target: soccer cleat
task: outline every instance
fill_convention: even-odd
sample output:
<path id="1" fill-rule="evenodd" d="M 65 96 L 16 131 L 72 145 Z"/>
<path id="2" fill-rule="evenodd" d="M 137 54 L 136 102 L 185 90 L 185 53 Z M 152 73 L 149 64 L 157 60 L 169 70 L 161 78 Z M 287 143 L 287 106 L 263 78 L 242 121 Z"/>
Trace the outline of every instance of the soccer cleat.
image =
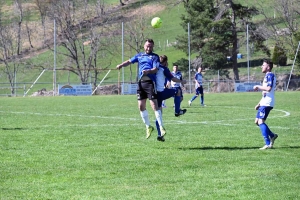
<path id="1" fill-rule="evenodd" d="M 159 141 L 164 142 L 165 140 L 163 136 L 158 136 L 157 139 Z"/>
<path id="2" fill-rule="evenodd" d="M 186 113 L 187 110 L 185 109 L 182 110 L 181 109 L 179 113 L 175 113 L 176 118 L 177 117 Z"/>
<path id="3" fill-rule="evenodd" d="M 271 149 L 273 147 L 270 145 L 266 145 L 260 148 L 258 149 L 262 150 Z"/>
<path id="4" fill-rule="evenodd" d="M 201 104 L 201 106 L 205 107 L 206 105 L 205 104 Z"/>
<path id="5" fill-rule="evenodd" d="M 270 146 L 273 147 L 275 141 L 278 137 L 278 135 L 276 134 L 273 135 L 275 136 L 270 139 L 271 141 L 270 142 Z"/>
<path id="6" fill-rule="evenodd" d="M 148 139 L 151 135 L 152 131 L 153 133 L 154 128 L 150 125 L 146 130 L 146 139 Z"/>
<path id="7" fill-rule="evenodd" d="M 162 126 L 160 126 L 161 137 L 164 137 L 162 136 L 166 135 L 166 131 L 164 127 Z"/>
<path id="8" fill-rule="evenodd" d="M 162 106 L 162 108 L 166 108 L 167 107 L 164 103 Z"/>
<path id="9" fill-rule="evenodd" d="M 190 107 L 192 103 L 189 99 L 188 104 Z"/>

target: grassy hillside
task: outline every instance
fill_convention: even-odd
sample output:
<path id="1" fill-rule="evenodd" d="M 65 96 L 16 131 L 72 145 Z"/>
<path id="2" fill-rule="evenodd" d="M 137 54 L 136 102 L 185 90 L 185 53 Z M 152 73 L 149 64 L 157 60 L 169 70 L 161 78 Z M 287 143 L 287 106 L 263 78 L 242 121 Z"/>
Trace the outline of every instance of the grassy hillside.
<path id="1" fill-rule="evenodd" d="M 132 0 L 122 9 L 127 11 L 141 13 L 145 12 L 145 7 L 151 14 L 147 15 L 149 23 L 148 27 L 144 27 L 150 35 L 147 35 L 155 40 L 155 52 L 158 54 L 166 54 L 169 58 L 171 64 L 181 58 L 189 58 L 186 54 L 172 47 L 172 43 L 175 42 L 178 35 L 187 34 L 180 25 L 181 22 L 180 17 L 185 11 L 182 4 L 174 6 L 169 4 L 171 1 L 151 1 L 147 0 L 141 1 L 136 1 Z M 52 51 L 47 51 L 47 50 L 27 58 L 27 62 L 34 63 L 35 66 L 42 66 L 51 69 L 53 65 L 54 56 Z M 22 83 L 27 83 L 26 88 L 30 87 L 31 83 L 33 83 L 42 71 L 41 69 L 28 69 L 22 64 L 17 75 L 17 82 Z M 106 66 L 110 69 L 114 69 L 116 65 L 122 61 L 121 50 L 121 43 L 119 49 L 112 55 L 107 56 L 105 60 L 99 58 L 98 62 L 102 66 Z M 37 84 L 42 83 L 46 84 L 37 85 L 32 88 L 31 93 L 42 88 L 52 89 L 53 74 L 51 70 L 45 72 L 38 81 Z M 80 83 L 76 75 L 65 71 L 57 71 L 57 82 L 64 84 L 69 82 L 72 83 Z M 244 76 L 248 74 L 247 64 L 246 49 L 244 45 L 240 45 L 240 52 L 245 56 L 239 60 L 240 68 L 240 75 Z M 260 74 L 260 69 L 256 67 L 261 63 L 254 62 L 264 56 L 257 52 L 250 57 L 250 74 Z M 118 74 L 118 71 L 114 70 L 110 72 L 103 84 L 110 84 L 123 79 L 122 75 Z M 150 25 L 150 21 L 154 16 L 159 16 L 163 21 L 163 26 L 158 29 L 153 29 Z M 57 53 L 57 69 L 62 68 L 66 63 L 65 57 Z M 124 81 L 130 81 L 130 67 L 124 69 Z M 119 4 L 119 0 L 104 1 L 108 6 L 115 7 Z M 281 67 L 279 71 L 283 73 L 290 73 L 291 66 L 287 67 Z M 127 51 L 123 59 L 127 59 L 135 54 L 135 52 Z M 99 82 L 106 75 L 107 70 L 100 73 Z M 0 82 L 7 82 L 7 80 L 3 73 L 0 77 Z M 267 9 L 272 2 L 272 1 L 270 0 L 263 4 Z M 249 1 L 239 1 L 245 5 L 249 4 Z M 132 68 L 133 75 L 135 73 L 136 67 L 135 64 Z M 7 1 L 7 8 L 11 6 L 11 2 Z M 11 12 L 12 10 L 7 9 L 7 13 Z M 118 23 L 117 26 L 121 27 L 121 23 Z M 272 44 L 270 42 L 270 48 L 272 48 Z M 57 50 L 62 50 L 59 46 Z M 259 16 L 256 20 L 260 20 Z M 0 64 L 0 68 L 4 66 Z M 196 55 L 192 55 L 193 58 Z"/>

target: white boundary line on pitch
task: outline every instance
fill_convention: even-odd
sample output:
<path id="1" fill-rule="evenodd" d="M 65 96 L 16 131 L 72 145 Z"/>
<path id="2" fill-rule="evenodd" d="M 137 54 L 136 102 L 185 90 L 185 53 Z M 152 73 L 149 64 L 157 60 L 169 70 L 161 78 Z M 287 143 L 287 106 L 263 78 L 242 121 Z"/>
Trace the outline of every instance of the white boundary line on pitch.
<path id="1" fill-rule="evenodd" d="M 249 120 L 254 120 L 255 117 L 254 115 L 254 118 L 234 119 L 221 120 L 213 121 L 191 122 L 179 120 L 169 120 L 163 123 L 168 124 L 178 123 L 185 124 L 195 124 L 214 125 L 233 126 L 237 126 L 240 124 L 228 123 L 223 123 L 226 122 L 233 122 Z M 88 116 L 84 115 L 64 114 L 51 114 L 28 112 L 17 112 L 11 111 L 7 112 L 3 111 L 0 111 L 0 113 L 24 114 L 38 115 L 45 116 L 60 116 L 75 117 L 92 118 L 115 119 L 124 120 L 137 121 L 142 119 L 132 118 L 110 117 L 100 116 Z M 114 126 L 135 125 L 140 125 L 138 124 L 96 124 L 94 125 L 75 125 L 77 126 L 86 127 L 91 126 L 89 127 L 96 126 L 94 127 L 101 126 Z M 268 118 L 277 118 L 286 117 L 290 116 L 290 112 L 289 112 L 282 110 L 276 109 L 272 110 L 277 111 L 285 113 L 285 115 L 281 116 L 271 116 Z M 272 128 L 283 129 L 292 129 L 289 127 L 284 127 L 277 126 Z M 249 124 L 249 127 L 253 127 L 252 125 L 250 126 Z M 227 106 L 227 107 L 232 108 L 234 107 L 231 107 Z M 67 126 L 69 125 L 65 125 L 63 126 Z"/>

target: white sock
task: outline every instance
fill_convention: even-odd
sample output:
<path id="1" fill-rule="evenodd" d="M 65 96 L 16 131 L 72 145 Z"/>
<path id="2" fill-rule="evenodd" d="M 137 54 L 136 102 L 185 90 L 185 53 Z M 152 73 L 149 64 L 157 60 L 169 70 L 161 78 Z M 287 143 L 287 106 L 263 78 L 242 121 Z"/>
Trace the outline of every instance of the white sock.
<path id="1" fill-rule="evenodd" d="M 151 126 L 150 125 L 149 117 L 148 114 L 147 110 L 143 110 L 145 111 L 140 111 L 140 114 L 144 123 L 146 126 L 147 127 Z"/>
<path id="2" fill-rule="evenodd" d="M 161 110 L 159 110 L 155 111 L 155 113 L 156 119 L 159 125 L 159 126 L 163 126 L 163 123 Z"/>

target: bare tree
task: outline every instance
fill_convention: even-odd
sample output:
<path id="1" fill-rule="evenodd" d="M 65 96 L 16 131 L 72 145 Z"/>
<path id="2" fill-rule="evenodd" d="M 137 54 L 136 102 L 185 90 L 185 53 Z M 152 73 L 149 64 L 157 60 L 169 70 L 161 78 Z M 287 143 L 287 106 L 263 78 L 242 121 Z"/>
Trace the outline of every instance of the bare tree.
<path id="1" fill-rule="evenodd" d="M 15 84 L 14 80 L 19 67 L 19 63 L 17 59 L 16 60 L 18 48 L 18 33 L 14 32 L 16 24 L 5 25 L 5 27 L 1 22 L 1 13 L 0 15 L 0 62 L 4 63 L 3 73 L 6 75 L 10 85 L 11 89 L 11 94 L 15 94 Z"/>
<path id="2" fill-rule="evenodd" d="M 87 1 L 85 0 L 75 2 L 70 0 L 66 0 L 64 1 L 58 1 L 52 4 L 50 13 L 52 18 L 56 20 L 59 38 L 59 45 L 65 49 L 58 51 L 58 53 L 65 56 L 69 64 L 63 66 L 63 69 L 68 70 L 78 76 L 82 84 L 87 84 L 89 78 L 93 73 L 94 81 L 94 85 L 96 85 L 99 73 L 97 66 L 98 53 L 105 50 L 109 53 L 109 49 L 111 49 L 113 45 L 112 46 L 113 39 L 109 39 L 113 37 L 113 30 L 110 34 L 107 26 L 107 33 L 104 40 L 103 33 L 104 27 L 99 28 L 97 25 L 99 19 L 91 15 L 92 11 L 88 10 Z M 85 8 L 86 11 L 78 10 L 78 8 Z"/>
<path id="3" fill-rule="evenodd" d="M 45 23 L 50 4 L 51 4 L 51 0 L 34 0 L 34 4 L 35 4 L 40 15 L 40 17 L 43 29 L 44 43 L 46 39 L 46 30 Z"/>
<path id="4" fill-rule="evenodd" d="M 18 35 L 17 40 L 17 54 L 20 55 L 21 53 L 20 54 L 21 49 L 20 49 L 22 44 L 21 43 L 21 35 L 22 27 L 23 17 L 22 0 L 15 0 L 15 7 L 17 12 L 19 16 L 18 27 L 17 31 Z"/>
<path id="5" fill-rule="evenodd" d="M 261 25 L 260 29 L 266 38 L 273 40 L 283 49 L 289 53 L 286 54 L 294 55 L 296 49 L 298 44 L 293 38 L 296 33 L 299 32 L 299 24 L 297 23 L 297 19 L 299 16 L 300 4 L 300 0 L 275 0 L 274 4 L 271 4 L 275 14 L 273 15 L 262 9 L 260 9 L 260 13 L 266 18 Z M 257 7 L 262 8 L 263 0 L 256 0 Z M 281 27 L 283 23 L 284 27 Z M 279 27 L 279 22 L 281 23 Z"/>

